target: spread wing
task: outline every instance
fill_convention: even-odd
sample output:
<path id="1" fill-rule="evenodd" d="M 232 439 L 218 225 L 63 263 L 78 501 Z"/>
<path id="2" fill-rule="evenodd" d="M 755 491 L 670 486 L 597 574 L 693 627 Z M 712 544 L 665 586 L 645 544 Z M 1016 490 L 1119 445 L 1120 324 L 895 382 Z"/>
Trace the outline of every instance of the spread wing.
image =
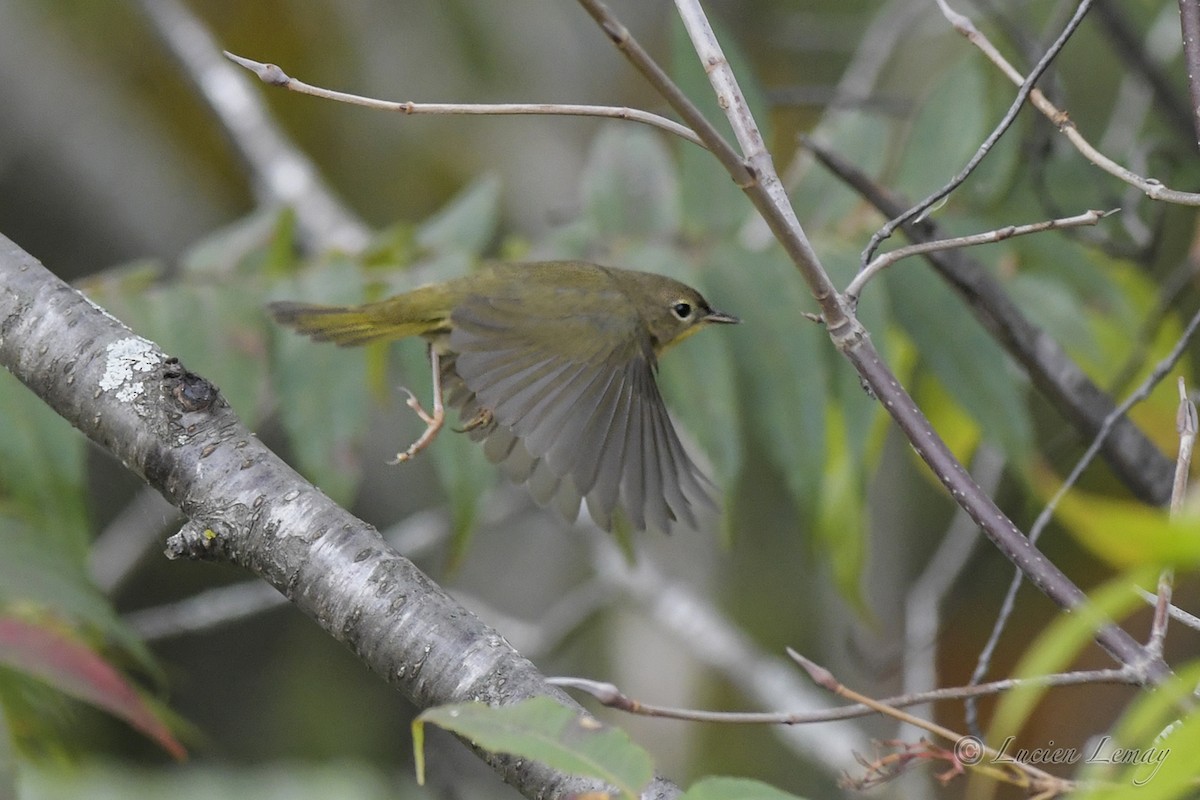
<path id="1" fill-rule="evenodd" d="M 602 527 L 611 528 L 613 511 L 619 507 L 638 530 L 650 526 L 669 532 L 671 523 L 680 520 L 696 528 L 692 503 L 712 504 L 703 475 L 685 451 L 675 431 L 655 381 L 654 353 L 635 311 L 598 314 L 565 314 L 555 305 L 498 297 L 471 297 L 453 309 L 450 349 L 455 355 L 451 366 L 466 390 L 449 396 L 467 419 L 486 408 L 493 420 L 475 435 L 485 439 L 485 453 L 515 481 L 526 484 L 539 504 L 551 504 L 573 520 L 581 498 L 586 498 L 591 515 Z M 623 308 L 623 303 L 599 303 L 603 306 Z"/>

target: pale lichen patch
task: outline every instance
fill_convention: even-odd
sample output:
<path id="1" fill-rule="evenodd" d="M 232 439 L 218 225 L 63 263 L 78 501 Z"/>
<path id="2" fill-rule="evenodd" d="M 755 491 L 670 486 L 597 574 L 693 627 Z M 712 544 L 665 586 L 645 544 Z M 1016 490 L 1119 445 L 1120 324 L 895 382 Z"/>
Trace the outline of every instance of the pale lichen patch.
<path id="1" fill-rule="evenodd" d="M 110 343 L 106 349 L 105 371 L 98 384 L 102 391 L 115 391 L 117 399 L 123 402 L 135 402 L 147 391 L 144 382 L 136 379 L 139 373 L 153 372 L 158 368 L 160 360 L 155 347 L 151 342 L 136 336 L 129 336 Z"/>

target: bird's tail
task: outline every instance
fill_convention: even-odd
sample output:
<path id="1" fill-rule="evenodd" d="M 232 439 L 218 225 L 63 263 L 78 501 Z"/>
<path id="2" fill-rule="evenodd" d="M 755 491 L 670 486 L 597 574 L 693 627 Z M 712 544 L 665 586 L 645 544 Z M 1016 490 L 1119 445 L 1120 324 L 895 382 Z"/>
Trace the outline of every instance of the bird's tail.
<path id="1" fill-rule="evenodd" d="M 419 335 L 431 335 L 447 326 L 448 312 L 435 309 L 422 309 L 411 293 L 387 300 L 358 306 L 329 306 L 286 301 L 272 303 L 267 307 L 276 321 L 320 341 L 330 341 L 343 346 L 361 345 Z"/>

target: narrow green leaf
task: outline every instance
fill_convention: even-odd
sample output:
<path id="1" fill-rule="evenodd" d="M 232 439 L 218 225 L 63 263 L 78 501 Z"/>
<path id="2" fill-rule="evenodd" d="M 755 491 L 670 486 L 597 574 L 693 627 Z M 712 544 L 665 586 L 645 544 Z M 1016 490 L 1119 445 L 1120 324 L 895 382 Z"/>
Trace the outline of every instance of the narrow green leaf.
<path id="1" fill-rule="evenodd" d="M 1093 641 L 1096 630 L 1111 621 L 1118 621 L 1145 604 L 1134 590 L 1139 585 L 1151 585 L 1156 572 L 1151 569 L 1117 577 L 1091 593 L 1088 602 L 1069 613 L 1063 613 L 1043 631 L 1026 651 L 1014 672 L 1015 677 L 1043 676 L 1065 671 L 1082 650 Z M 994 746 L 1010 736 L 1015 736 L 1049 688 L 1042 685 L 1029 684 L 1018 688 L 1004 695 L 997 705 L 987 741 Z"/>
<path id="2" fill-rule="evenodd" d="M 144 672 L 161 680 L 161 673 L 145 645 L 120 620 L 110 602 L 91 583 L 83 561 L 64 556 L 60 550 L 46 545 L 55 531 L 31 524 L 27 520 L 0 513 L 0 547 L 5 555 L 0 560 L 0 608 L 28 609 L 69 621 L 72 626 L 86 631 L 89 636 L 118 645 Z"/>
<path id="3" fill-rule="evenodd" d="M 1200 565 L 1200 522 L 1194 514 L 1188 514 L 1172 519 L 1164 509 L 1147 506 L 1137 502 L 1074 491 L 1060 499 L 1057 516 L 1075 539 L 1095 554 L 1118 568 L 1146 566 L 1168 566 L 1193 569 Z"/>
<path id="4" fill-rule="evenodd" d="M 1192 704 L 1194 690 L 1200 675 L 1200 664 L 1192 663 L 1150 692 L 1142 692 L 1110 734 L 1090 743 L 1082 756 L 1084 764 L 1079 779 L 1085 788 L 1078 795 L 1081 800 L 1119 800 L 1124 797 L 1142 800 L 1173 800 L 1184 797 L 1193 797 L 1200 774 L 1200 761 L 1193 757 L 1200 747 L 1200 714 L 1182 712 Z"/>
<path id="5" fill-rule="evenodd" d="M 495 236 L 499 215 L 499 202 L 500 182 L 497 176 L 489 174 L 478 178 L 452 198 L 443 208 L 421 224 L 416 233 L 416 241 L 421 247 L 436 251 L 459 250 L 475 255 L 483 251 Z"/>
<path id="6" fill-rule="evenodd" d="M 81 568 L 85 561 L 90 532 L 85 505 L 84 437 L 9 373 L 0 372 L 0 409 L 4 418 L 0 428 L 0 508 L 27 520 L 41 532 L 43 548 Z M 0 562 L 17 563 L 6 555 Z"/>
<path id="7" fill-rule="evenodd" d="M 237 271 L 243 275 L 285 274 L 295 262 L 295 216 L 290 209 L 261 208 L 208 234 L 190 247 L 179 259 L 177 275 L 193 280 L 223 276 Z"/>
<path id="8" fill-rule="evenodd" d="M 727 340 L 733 352 L 742 424 L 782 472 L 796 506 L 811 512 L 816 506 L 826 460 L 827 361 L 822 354 L 826 336 L 823 329 L 800 315 L 814 305 L 796 271 L 777 250 L 750 252 L 736 246 L 718 246 L 708 257 L 704 273 L 706 295 L 717 307 L 739 316 L 743 323 L 703 334 Z"/>
<path id="9" fill-rule="evenodd" d="M 665 239 L 674 235 L 679 226 L 681 197 L 674 164 L 669 152 L 658 136 L 648 129 L 621 124 L 604 126 L 593 142 L 582 178 L 583 216 L 594 224 L 595 231 L 600 237 L 614 236 Z"/>
<path id="10" fill-rule="evenodd" d="M 711 776 L 702 779 L 691 786 L 683 795 L 681 800 L 801 800 L 798 796 L 789 793 L 762 782 L 750 779 L 722 776 Z"/>
<path id="11" fill-rule="evenodd" d="M 418 743 L 417 732 L 423 724 L 430 723 L 469 739 L 484 749 L 536 760 L 554 769 L 576 776 L 597 778 L 617 788 L 624 797 L 636 798 L 653 777 L 653 768 L 649 755 L 633 743 L 622 730 L 605 726 L 547 697 L 535 697 L 510 706 L 490 707 L 481 703 L 468 703 L 444 706 L 425 711 L 413 722 L 414 744 Z"/>
<path id="12" fill-rule="evenodd" d="M 360 348 L 341 348 L 318 341 L 272 326 L 271 366 L 280 419 L 289 439 L 299 469 L 338 502 L 350 502 L 357 488 L 363 468 L 359 452 L 366 430 L 370 400 L 367 373 L 367 350 Z M 273 293 L 277 298 L 331 304 L 362 302 L 362 282 L 358 268 L 350 262 L 336 260 L 300 274 L 296 280 L 280 286 Z"/>
<path id="13" fill-rule="evenodd" d="M 907 144 L 903 148 L 903 163 L 896 180 L 898 190 L 912 197 L 924 197 L 939 188 L 962 168 L 974 154 L 980 142 L 986 137 L 991 111 L 987 107 L 987 95 L 981 60 L 969 54 L 953 65 L 939 71 L 938 79 L 918 105 L 919 110 L 906 139 Z M 954 124 L 947 124 L 947 114 L 953 114 Z"/>
<path id="14" fill-rule="evenodd" d="M 1004 352 L 967 311 L 960 300 L 923 264 L 908 263 L 897 265 L 885 278 L 893 315 L 915 344 L 920 355 L 952 397 L 980 424 L 985 439 L 998 444 L 1013 461 L 1021 462 L 1032 448 L 1032 426 L 1024 399 L 1023 381 L 1010 366 Z"/>
<path id="15" fill-rule="evenodd" d="M 824 473 L 819 489 L 819 498 L 814 535 L 822 550 L 829 558 L 835 583 L 844 598 L 849 601 L 861 612 L 866 612 L 868 607 L 863 597 L 860 582 L 866 555 L 866 522 L 863 499 L 864 491 L 863 473 L 860 460 L 854 456 L 854 447 L 847 433 L 844 418 L 839 408 L 831 407 L 828 414 L 828 441 Z"/>

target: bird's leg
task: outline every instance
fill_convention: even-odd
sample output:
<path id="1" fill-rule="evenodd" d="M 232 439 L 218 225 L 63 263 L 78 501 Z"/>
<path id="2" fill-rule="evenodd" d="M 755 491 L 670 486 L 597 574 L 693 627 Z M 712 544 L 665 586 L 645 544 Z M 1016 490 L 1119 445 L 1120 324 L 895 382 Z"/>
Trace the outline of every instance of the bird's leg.
<path id="1" fill-rule="evenodd" d="M 411 459 L 433 441 L 445 422 L 445 414 L 439 355 L 431 344 L 429 351 L 429 357 L 432 369 L 433 399 L 433 409 L 431 414 L 425 411 L 412 391 L 404 387 L 400 387 L 408 396 L 407 404 L 426 424 L 426 428 L 419 438 L 404 451 L 398 454 L 389 464 L 398 464 Z"/>

